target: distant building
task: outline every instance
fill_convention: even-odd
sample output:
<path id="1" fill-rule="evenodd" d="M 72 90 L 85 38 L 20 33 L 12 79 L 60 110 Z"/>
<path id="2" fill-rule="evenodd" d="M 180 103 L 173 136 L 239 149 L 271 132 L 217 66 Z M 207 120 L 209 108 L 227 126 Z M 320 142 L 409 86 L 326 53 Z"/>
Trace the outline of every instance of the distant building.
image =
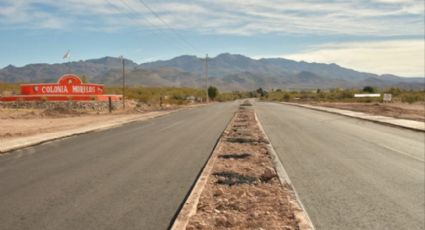
<path id="1" fill-rule="evenodd" d="M 186 100 L 190 102 L 191 103 L 195 103 L 196 99 L 196 97 L 194 96 L 189 96 L 185 98 L 187 99 Z"/>

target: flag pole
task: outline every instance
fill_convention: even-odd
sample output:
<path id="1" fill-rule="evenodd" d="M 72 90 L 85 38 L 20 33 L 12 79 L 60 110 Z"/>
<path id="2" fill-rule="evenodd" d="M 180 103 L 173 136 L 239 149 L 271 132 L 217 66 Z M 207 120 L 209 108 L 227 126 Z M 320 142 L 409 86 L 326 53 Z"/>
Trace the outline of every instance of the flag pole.
<path id="1" fill-rule="evenodd" d="M 71 57 L 69 48 L 65 54 L 64 53 L 63 59 L 68 60 L 68 71 L 70 75 L 71 73 L 70 58 Z"/>

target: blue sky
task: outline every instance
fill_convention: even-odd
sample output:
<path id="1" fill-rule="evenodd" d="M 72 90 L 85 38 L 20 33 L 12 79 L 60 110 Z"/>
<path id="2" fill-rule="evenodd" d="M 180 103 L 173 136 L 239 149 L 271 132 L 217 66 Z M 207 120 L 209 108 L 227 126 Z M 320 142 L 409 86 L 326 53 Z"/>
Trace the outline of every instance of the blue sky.
<path id="1" fill-rule="evenodd" d="M 424 76 L 424 0 L 339 0 L 327 1 L 267 0 L 260 1 L 248 0 L 182 0 L 178 1 L 148 0 L 72 0 L 65 1 L 49 0 L 0 0 L 0 68 L 9 64 L 20 66 L 31 63 L 57 63 L 64 62 L 62 56 L 67 50 L 71 50 L 71 61 L 122 55 L 139 63 L 170 58 L 184 54 L 203 56 L 207 53 L 212 56 L 225 52 L 243 54 L 253 58 L 280 57 L 311 62 L 335 63 L 357 70 L 381 74 L 390 73 L 405 76 Z M 159 20 L 146 6 L 152 9 L 160 18 Z"/>

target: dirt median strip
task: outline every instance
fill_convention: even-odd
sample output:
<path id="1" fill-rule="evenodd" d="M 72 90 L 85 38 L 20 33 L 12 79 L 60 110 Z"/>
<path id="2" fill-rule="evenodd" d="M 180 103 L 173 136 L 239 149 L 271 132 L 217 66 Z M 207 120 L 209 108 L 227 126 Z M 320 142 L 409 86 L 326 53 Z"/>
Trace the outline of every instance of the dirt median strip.
<path id="1" fill-rule="evenodd" d="M 314 229 L 307 215 L 297 199 L 296 194 L 286 179 L 280 175 L 282 170 L 275 170 L 276 158 L 271 153 L 272 148 L 256 117 L 255 111 L 248 106 L 241 106 L 240 110 L 237 112 L 224 132 L 192 191 L 179 213 L 171 229 L 175 230 L 186 229 Z"/>

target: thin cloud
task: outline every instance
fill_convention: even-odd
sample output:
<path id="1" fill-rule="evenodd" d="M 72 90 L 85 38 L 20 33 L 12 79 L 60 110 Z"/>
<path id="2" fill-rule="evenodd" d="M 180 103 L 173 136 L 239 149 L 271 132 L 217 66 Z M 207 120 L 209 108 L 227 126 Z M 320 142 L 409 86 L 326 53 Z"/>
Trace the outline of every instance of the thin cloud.
<path id="1" fill-rule="evenodd" d="M 375 0 L 371 2 L 365 1 L 302 1 L 288 0 L 284 1 L 270 0 L 261 1 L 245 0 L 217 0 L 213 1 L 201 0 L 199 1 L 152 1 L 147 3 L 169 24 L 178 29 L 190 30 L 202 33 L 243 35 L 248 36 L 256 34 L 297 34 L 362 35 L 367 36 L 384 35 L 388 36 L 407 35 L 422 35 L 424 30 L 424 5 L 422 0 Z M 105 30 L 134 27 L 151 27 L 160 25 L 157 19 L 153 18 L 138 0 L 125 0 L 121 1 L 103 0 L 70 0 L 66 1 L 38 0 L 19 1 L 5 0 L 0 7 L 0 23 L 4 25 L 20 25 L 29 27 L 42 28 L 49 24 L 58 29 L 64 28 L 77 29 L 93 28 L 93 25 Z M 35 11 L 41 11 L 49 15 L 49 19 L 37 18 Z M 52 20 L 62 21 L 55 25 Z M 129 23 L 129 18 L 134 22 Z M 145 22 L 151 20 L 150 24 Z M 143 23 L 133 23 L 139 21 Z M 118 23 L 122 27 L 117 27 Z"/>
<path id="2" fill-rule="evenodd" d="M 390 73 L 402 76 L 413 77 L 421 77 L 425 76 L 424 70 L 425 66 L 424 62 L 425 58 L 424 56 L 425 50 L 423 40 L 408 39 L 410 40 L 369 41 L 359 42 L 351 42 L 327 44 L 311 47 L 305 51 L 281 56 L 285 58 L 301 61 L 331 63 L 337 63 L 343 66 L 358 70 L 380 74 L 386 74 Z"/>

